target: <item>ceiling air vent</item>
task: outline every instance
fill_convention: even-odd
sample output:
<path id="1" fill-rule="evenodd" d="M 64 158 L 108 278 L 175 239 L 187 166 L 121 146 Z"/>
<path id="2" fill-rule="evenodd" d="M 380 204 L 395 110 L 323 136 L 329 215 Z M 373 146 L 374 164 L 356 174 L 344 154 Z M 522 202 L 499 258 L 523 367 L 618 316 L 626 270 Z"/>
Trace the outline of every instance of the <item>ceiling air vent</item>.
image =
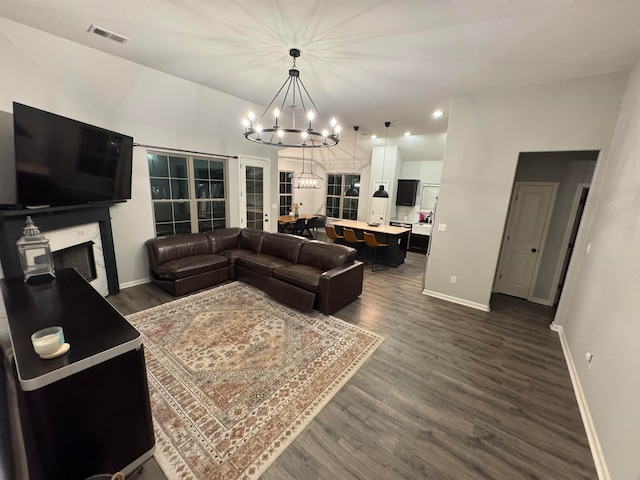
<path id="1" fill-rule="evenodd" d="M 98 26 L 92 24 L 87 31 L 90 33 L 94 33 L 98 35 L 112 40 L 122 44 L 126 43 L 129 39 L 129 38 L 111 31 Z"/>

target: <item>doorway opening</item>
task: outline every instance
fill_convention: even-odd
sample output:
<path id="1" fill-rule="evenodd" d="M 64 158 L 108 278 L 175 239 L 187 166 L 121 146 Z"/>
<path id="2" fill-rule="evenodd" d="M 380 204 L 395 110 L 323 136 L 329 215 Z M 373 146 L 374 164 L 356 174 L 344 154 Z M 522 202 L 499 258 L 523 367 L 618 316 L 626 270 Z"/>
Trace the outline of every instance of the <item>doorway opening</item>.
<path id="1" fill-rule="evenodd" d="M 571 228 L 568 241 L 556 294 L 554 301 L 554 305 L 557 305 L 563 289 L 570 261 L 573 253 L 574 247 L 589 191 L 589 184 L 579 184 L 576 197 L 577 199 L 577 205 L 575 209 L 575 214 Z"/>
<path id="2" fill-rule="evenodd" d="M 558 303 L 573 250 L 599 151 L 520 152 L 514 182 L 512 197 L 506 222 L 501 251 L 496 270 L 493 291 L 525 299 L 531 302 L 552 306 Z M 540 228 L 543 195 L 531 196 L 523 203 L 515 200 L 521 185 L 557 183 L 557 191 L 546 220 L 548 224 L 539 237 L 534 236 L 535 230 Z M 513 234 L 522 238 L 525 233 L 533 239 L 539 238 L 539 244 L 523 244 L 519 246 L 528 250 L 519 251 L 513 248 Z"/>

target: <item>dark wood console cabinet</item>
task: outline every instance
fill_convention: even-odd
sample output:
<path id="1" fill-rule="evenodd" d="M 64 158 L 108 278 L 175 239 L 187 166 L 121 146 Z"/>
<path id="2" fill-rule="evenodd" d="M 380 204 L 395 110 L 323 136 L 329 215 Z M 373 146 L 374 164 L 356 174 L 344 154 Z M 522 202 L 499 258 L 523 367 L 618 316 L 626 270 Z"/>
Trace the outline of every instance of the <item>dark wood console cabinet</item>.
<path id="1" fill-rule="evenodd" d="M 141 334 L 74 269 L 56 270 L 56 278 L 25 285 L 22 276 L 2 279 L 0 285 L 6 309 L 18 387 L 18 402 L 31 480 L 82 480 L 94 475 L 122 471 L 127 475 L 153 455 L 155 443 Z M 33 350 L 30 337 L 36 330 L 55 325 L 63 326 L 66 341 L 72 346 L 67 353 L 55 359 L 43 360 Z"/>

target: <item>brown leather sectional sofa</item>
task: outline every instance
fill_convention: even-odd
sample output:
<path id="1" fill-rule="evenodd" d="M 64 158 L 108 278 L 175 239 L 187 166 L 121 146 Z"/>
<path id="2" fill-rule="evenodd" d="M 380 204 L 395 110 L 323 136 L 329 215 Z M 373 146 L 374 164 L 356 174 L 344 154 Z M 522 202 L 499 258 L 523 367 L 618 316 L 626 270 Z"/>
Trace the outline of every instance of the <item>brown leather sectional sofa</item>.
<path id="1" fill-rule="evenodd" d="M 174 296 L 178 296 L 215 285 L 228 280 L 240 280 L 259 288 L 281 302 L 304 311 L 310 311 L 314 308 L 325 314 L 332 314 L 358 297 L 362 291 L 364 264 L 356 260 L 356 250 L 346 246 L 321 242 L 281 233 L 271 233 L 249 228 L 228 228 L 203 233 L 182 234 L 151 239 L 146 242 L 150 265 L 151 280 Z"/>

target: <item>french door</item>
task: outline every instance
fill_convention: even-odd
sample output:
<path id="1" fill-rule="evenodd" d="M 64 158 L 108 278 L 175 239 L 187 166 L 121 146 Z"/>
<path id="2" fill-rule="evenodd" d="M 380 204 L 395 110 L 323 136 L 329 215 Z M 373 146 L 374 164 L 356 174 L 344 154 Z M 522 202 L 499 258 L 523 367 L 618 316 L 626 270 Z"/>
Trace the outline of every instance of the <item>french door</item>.
<path id="1" fill-rule="evenodd" d="M 269 162 L 264 159 L 245 157 L 240 157 L 240 226 L 262 230 L 270 231 L 269 214 L 270 184 Z"/>

